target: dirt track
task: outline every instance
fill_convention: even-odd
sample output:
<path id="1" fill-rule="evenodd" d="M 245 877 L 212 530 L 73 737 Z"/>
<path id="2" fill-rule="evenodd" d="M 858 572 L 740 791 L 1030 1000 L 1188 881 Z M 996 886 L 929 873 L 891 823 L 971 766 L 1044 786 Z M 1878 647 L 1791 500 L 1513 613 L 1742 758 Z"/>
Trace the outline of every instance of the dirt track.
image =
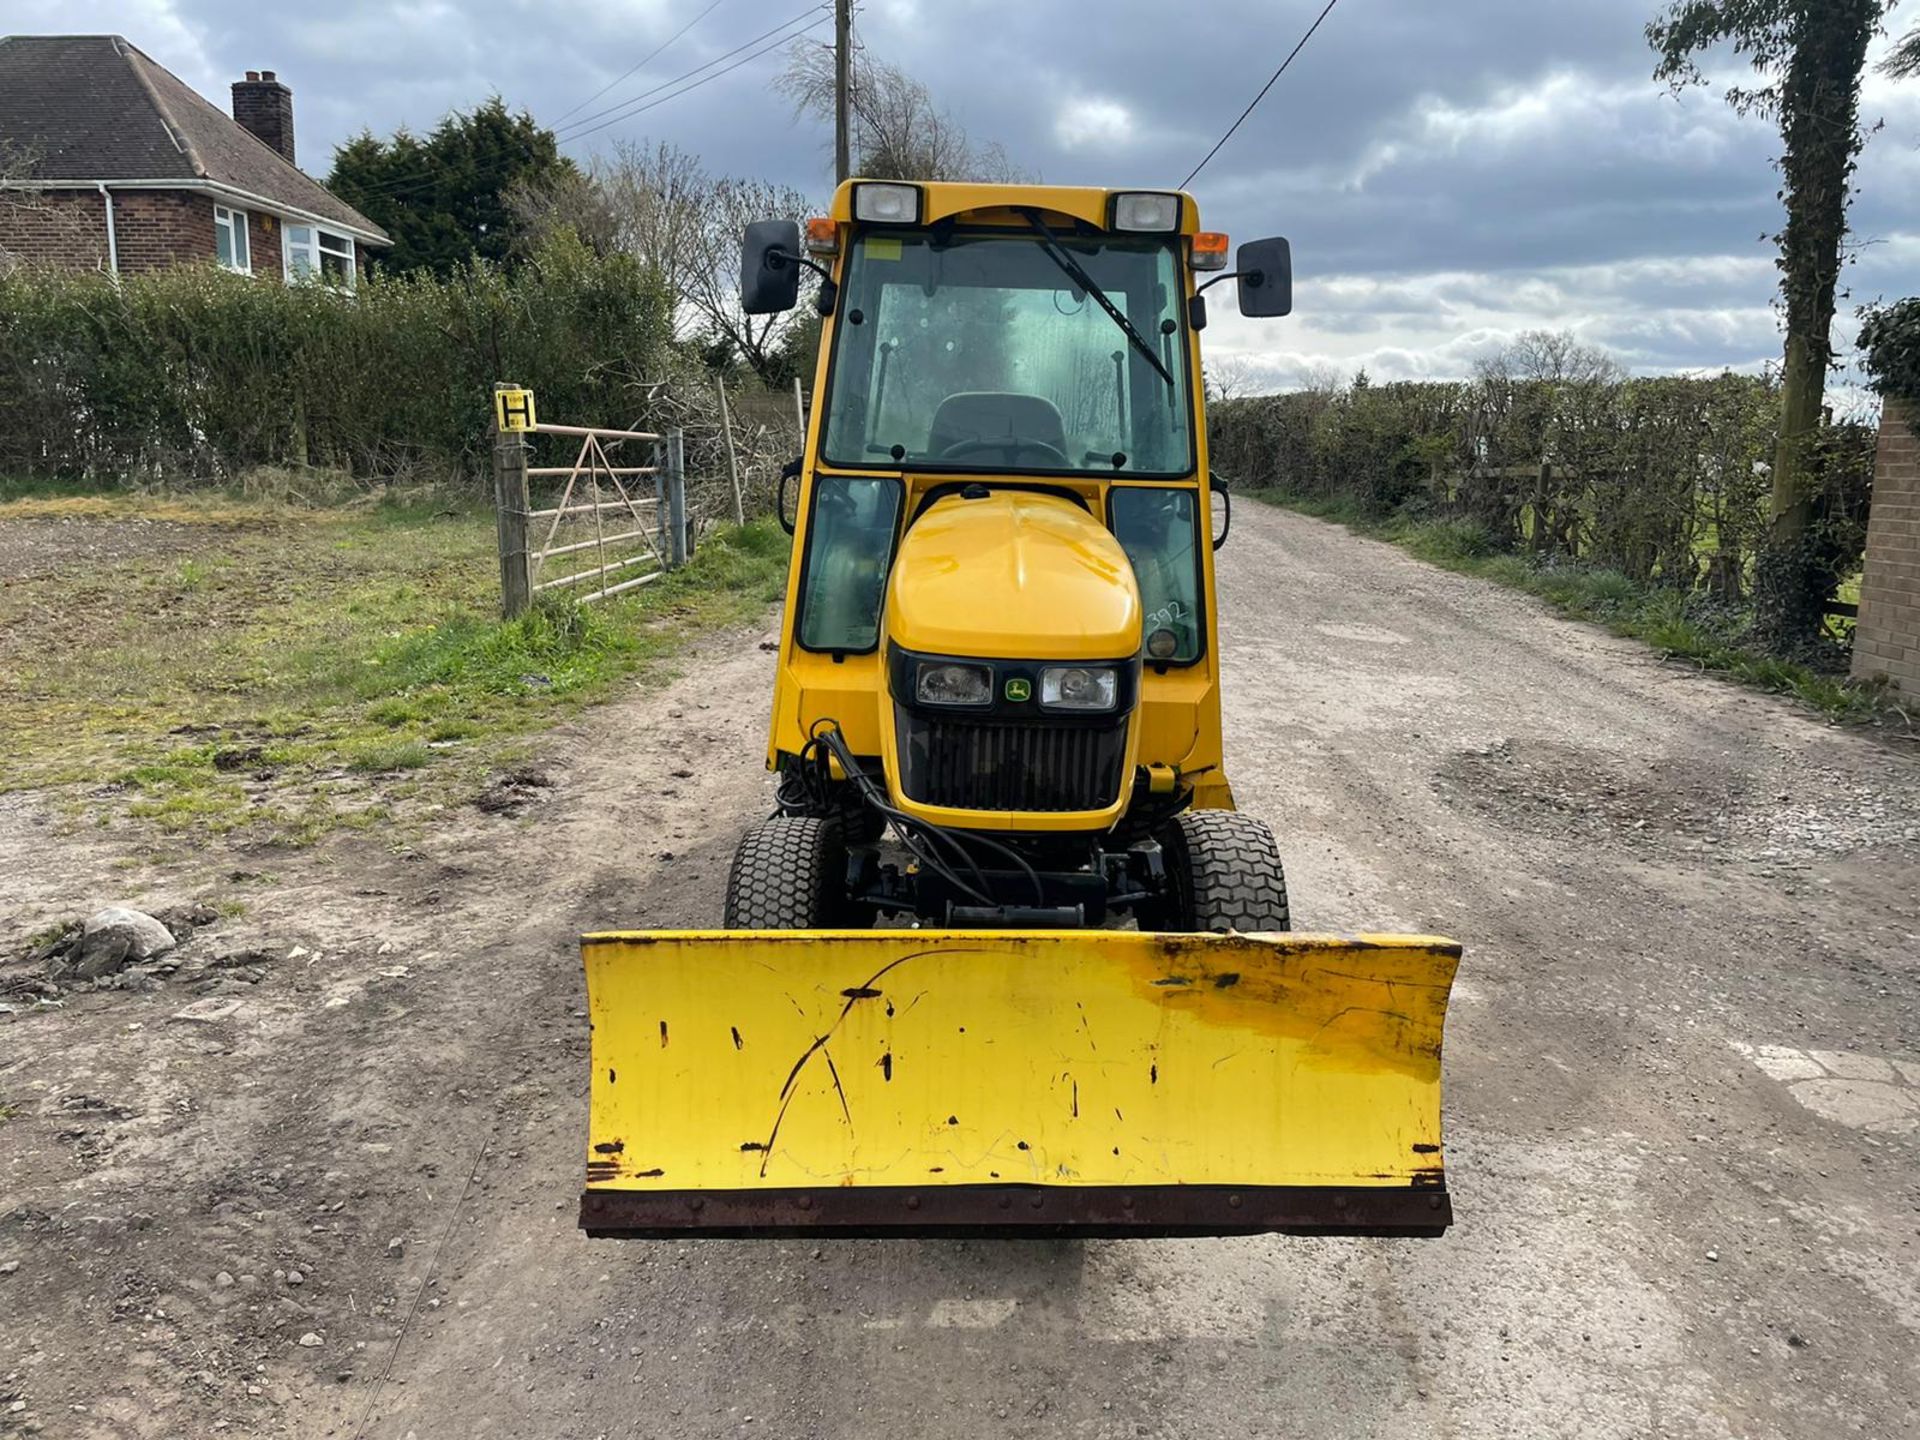
<path id="1" fill-rule="evenodd" d="M 585 1042 L 574 934 L 585 927 L 711 923 L 735 833 L 769 801 L 760 755 L 769 661 L 752 633 L 726 637 L 669 694 L 608 706 L 552 740 L 549 789 L 517 819 L 464 812 L 415 855 L 348 840 L 319 855 L 209 853 L 198 868 L 125 869 L 104 840 L 60 840 L 20 796 L 0 804 L 0 933 L 108 902 L 244 893 L 253 908 L 194 947 L 271 947 L 262 978 L 202 982 L 240 1008 L 214 1024 L 169 1020 L 198 990 L 95 994 L 0 1027 L 0 1186 L 1 1433 L 34 1421 L 49 1435 L 545 1436 L 1903 1436 L 1920 1427 L 1920 757 L 1657 662 L 1644 650 L 1321 523 L 1244 504 L 1222 567 L 1230 758 L 1241 807 L 1272 819 L 1289 856 L 1300 928 L 1437 930 L 1468 945 L 1447 1039 L 1449 1164 L 1459 1223 L 1443 1242 L 588 1243 L 575 1232 Z"/>

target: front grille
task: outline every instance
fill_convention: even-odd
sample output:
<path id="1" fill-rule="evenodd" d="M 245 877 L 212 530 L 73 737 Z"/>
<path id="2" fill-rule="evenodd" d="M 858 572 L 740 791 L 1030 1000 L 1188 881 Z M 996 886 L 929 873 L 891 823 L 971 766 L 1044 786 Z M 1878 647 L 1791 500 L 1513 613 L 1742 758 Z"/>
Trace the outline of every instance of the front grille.
<path id="1" fill-rule="evenodd" d="M 1125 721 L 1097 728 L 1039 723 L 1016 723 L 938 718 L 902 713 L 898 722 L 904 791 L 916 803 L 957 809 L 1026 812 L 1071 812 L 1100 810 L 1112 805 L 1119 797 L 1125 748 Z"/>

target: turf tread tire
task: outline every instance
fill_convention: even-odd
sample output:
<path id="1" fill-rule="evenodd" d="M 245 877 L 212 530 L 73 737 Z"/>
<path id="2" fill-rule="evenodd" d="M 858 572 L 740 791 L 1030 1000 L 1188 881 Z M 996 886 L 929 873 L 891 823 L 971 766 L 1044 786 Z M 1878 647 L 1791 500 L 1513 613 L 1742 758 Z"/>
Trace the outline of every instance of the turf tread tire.
<path id="1" fill-rule="evenodd" d="M 1170 929 L 1194 932 L 1282 932 L 1290 930 L 1290 912 L 1284 868 L 1272 831 L 1263 821 L 1231 811 L 1203 810 L 1181 812 L 1162 832 L 1161 839 L 1174 892 Z"/>
<path id="2" fill-rule="evenodd" d="M 806 816 L 777 815 L 764 820 L 747 832 L 737 847 L 729 873 L 724 902 L 724 926 L 730 929 L 765 930 L 800 930 L 842 927 L 848 907 L 842 892 L 845 879 L 845 850 L 836 821 Z"/>

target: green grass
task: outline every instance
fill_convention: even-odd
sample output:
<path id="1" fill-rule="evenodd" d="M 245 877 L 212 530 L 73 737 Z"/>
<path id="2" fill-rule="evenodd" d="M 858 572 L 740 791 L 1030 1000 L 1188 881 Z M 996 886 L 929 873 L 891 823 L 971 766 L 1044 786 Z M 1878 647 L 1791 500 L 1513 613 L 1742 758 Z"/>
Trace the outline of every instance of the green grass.
<path id="1" fill-rule="evenodd" d="M 527 737 L 672 656 L 699 633 L 759 615 L 783 587 L 788 540 L 770 520 L 706 536 L 689 566 L 635 592 L 587 607 L 550 600 L 510 623 L 497 618 L 497 564 L 491 512 L 449 501 L 444 492 L 329 508 L 230 494 L 165 497 L 42 492 L 0 504 L 0 539 L 7 518 L 59 515 L 77 526 L 136 517 L 163 521 L 131 555 L 24 576 L 0 592 L 0 790 L 63 787 L 87 811 L 197 834 L 239 830 L 302 843 L 334 829 L 377 824 L 389 800 L 444 800 L 474 788 Z"/>
<path id="2" fill-rule="evenodd" d="M 1450 570 L 1473 575 L 1543 598 L 1565 615 L 1605 626 L 1613 633 L 1642 640 L 1665 654 L 1762 690 L 1791 696 L 1832 720 L 1859 723 L 1911 723 L 1879 687 L 1858 685 L 1800 664 L 1771 657 L 1743 644 L 1743 618 L 1674 589 L 1644 584 L 1614 569 L 1567 563 L 1540 565 L 1523 556 L 1499 553 L 1485 529 L 1463 520 L 1440 521 L 1370 515 L 1350 500 L 1297 496 L 1278 491 L 1252 491 L 1252 498 L 1345 525 L 1360 533 L 1394 543 L 1424 561 Z"/>

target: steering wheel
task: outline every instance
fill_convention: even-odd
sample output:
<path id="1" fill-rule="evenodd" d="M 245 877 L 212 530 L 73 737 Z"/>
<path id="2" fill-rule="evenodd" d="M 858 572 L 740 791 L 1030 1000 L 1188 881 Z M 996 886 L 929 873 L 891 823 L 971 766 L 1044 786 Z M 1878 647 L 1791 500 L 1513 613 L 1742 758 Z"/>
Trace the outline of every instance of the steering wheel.
<path id="1" fill-rule="evenodd" d="M 1025 450 L 1040 452 L 1057 463 L 1056 468 L 1067 469 L 1073 468 L 1066 454 L 1057 447 L 1047 442 L 1029 438 L 1009 436 L 1004 438 L 985 437 L 961 440 L 943 450 L 939 458 L 946 460 L 960 459 L 984 450 L 997 450 L 1006 452 L 1006 463 L 1011 463 L 1015 452 Z"/>

